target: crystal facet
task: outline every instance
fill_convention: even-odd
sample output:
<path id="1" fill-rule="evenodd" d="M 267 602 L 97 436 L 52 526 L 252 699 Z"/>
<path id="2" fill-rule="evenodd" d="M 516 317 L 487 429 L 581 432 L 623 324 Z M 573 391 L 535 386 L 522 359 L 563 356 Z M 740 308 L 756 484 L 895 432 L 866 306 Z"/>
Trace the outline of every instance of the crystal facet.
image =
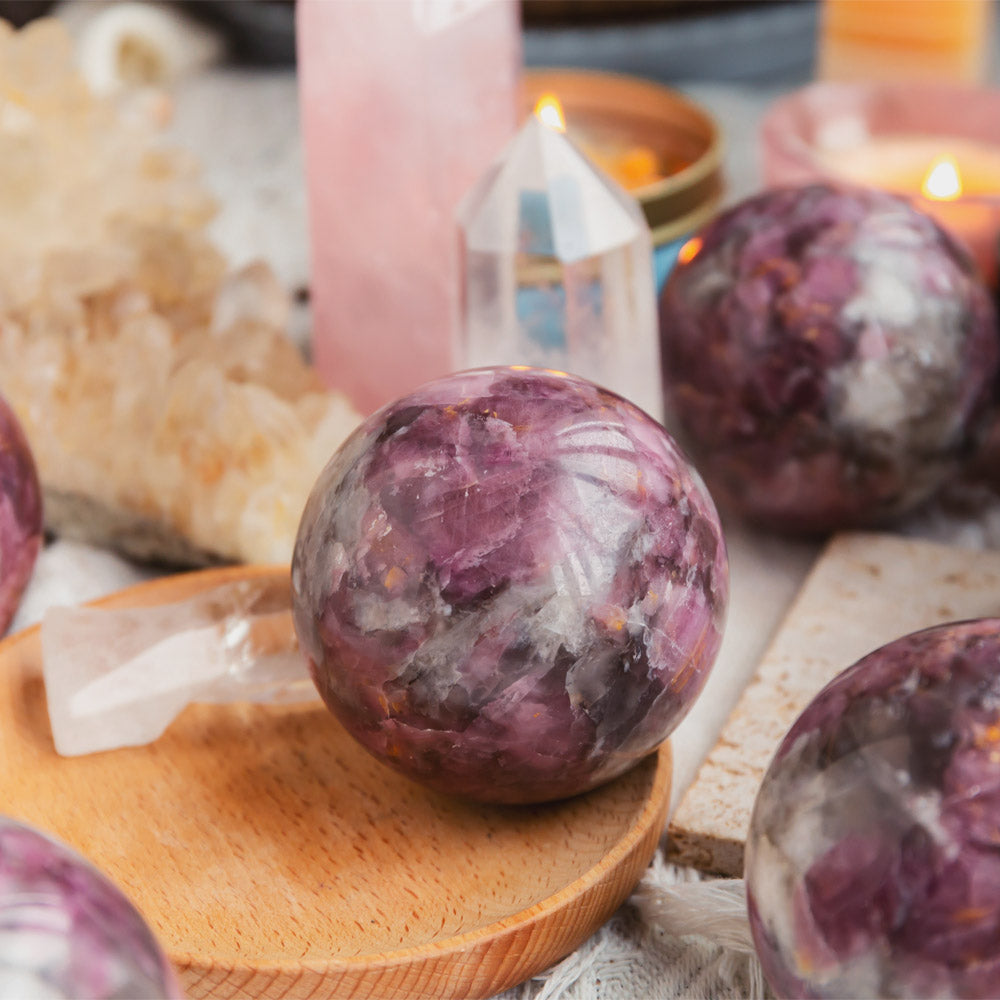
<path id="1" fill-rule="evenodd" d="M 306 665 L 293 640 L 287 577 L 279 587 L 273 581 L 239 580 L 212 588 L 182 601 L 147 608 L 54 607 L 45 614 L 42 626 L 43 668 L 49 714 L 56 750 L 67 757 L 154 741 L 186 705 L 195 701 L 206 703 L 302 701 L 316 698 Z"/>
<path id="2" fill-rule="evenodd" d="M 819 531 L 879 522 L 918 505 L 953 475 L 972 444 L 991 392 L 998 361 L 996 320 L 989 295 L 968 257 L 935 222 L 896 197 L 880 192 L 817 186 L 767 191 L 729 210 L 699 234 L 700 249 L 674 271 L 662 295 L 660 315 L 663 373 L 669 408 L 719 502 L 781 530 Z"/>
<path id="3" fill-rule="evenodd" d="M 710 496 L 664 429 L 636 406 L 582 379 L 539 370 L 485 369 L 434 381 L 372 416 L 351 436 L 323 472 L 307 504 L 296 544 L 292 576 L 296 630 L 323 698 L 348 730 L 377 757 L 432 787 L 485 801 L 536 801 L 576 794 L 621 773 L 660 743 L 679 722 L 701 689 L 718 649 L 728 594 L 727 558 L 720 527 Z"/>
<path id="4" fill-rule="evenodd" d="M 804 711 L 781 744 L 759 790 L 748 839 L 746 869 L 749 909 L 756 946 L 769 982 L 780 997 L 996 997 L 1000 992 L 1000 833 L 1000 619 L 986 619 L 939 626 L 898 639 L 872 653 L 830 682 Z"/>
<path id="5" fill-rule="evenodd" d="M 16 417 L 0 397 L 0 636 L 5 632 L 13 617 L 33 569 L 42 540 L 42 511 L 41 492 L 31 451 Z"/>
<path id="6" fill-rule="evenodd" d="M 0 996 L 24 998 L 116 1000 L 183 998 L 172 968 L 140 914 L 119 889 L 80 856 L 62 844 L 15 820 L 0 817 Z"/>
<path id="7" fill-rule="evenodd" d="M 526 364 L 561 369 L 587 377 L 632 400 L 657 419 L 662 419 L 662 391 L 659 376 L 651 237 L 639 204 L 590 163 L 566 137 L 532 115 L 501 157 L 463 201 L 459 214 L 463 243 L 462 361 L 465 365 Z"/>

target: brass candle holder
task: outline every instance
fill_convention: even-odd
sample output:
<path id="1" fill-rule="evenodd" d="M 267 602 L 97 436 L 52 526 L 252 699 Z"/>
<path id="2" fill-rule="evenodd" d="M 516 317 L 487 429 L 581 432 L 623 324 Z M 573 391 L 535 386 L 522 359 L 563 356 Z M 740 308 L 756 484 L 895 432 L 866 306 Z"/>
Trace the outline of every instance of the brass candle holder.
<path id="1" fill-rule="evenodd" d="M 529 113 L 544 94 L 555 94 L 563 107 L 568 135 L 590 158 L 629 191 L 641 205 L 653 238 L 657 287 L 661 286 L 688 236 L 716 214 L 723 198 L 722 139 L 718 126 L 705 109 L 678 92 L 649 80 L 607 72 L 571 69 L 532 69 L 525 72 L 523 84 L 525 114 Z"/>

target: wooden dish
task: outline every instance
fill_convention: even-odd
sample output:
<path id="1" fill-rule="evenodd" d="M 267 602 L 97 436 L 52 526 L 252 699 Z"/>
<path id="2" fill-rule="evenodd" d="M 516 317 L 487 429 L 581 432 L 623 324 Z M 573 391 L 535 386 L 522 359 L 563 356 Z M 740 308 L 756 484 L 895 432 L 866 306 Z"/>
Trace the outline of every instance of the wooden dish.
<path id="1" fill-rule="evenodd" d="M 531 807 L 480 807 L 427 791 L 378 763 L 356 745 L 321 704 L 190 706 L 155 744 L 71 759 L 57 756 L 52 742 L 41 672 L 39 630 L 33 627 L 0 643 L 0 794 L 4 812 L 43 828 L 75 847 L 113 878 L 141 909 L 178 969 L 183 984 L 191 997 L 484 997 L 531 977 L 573 950 L 609 917 L 637 883 L 662 834 L 669 798 L 671 760 L 668 746 L 604 788 L 565 802 Z M 287 569 L 233 567 L 159 579 L 105 598 L 105 606 L 137 606 L 175 601 L 236 577 L 281 580 Z"/>

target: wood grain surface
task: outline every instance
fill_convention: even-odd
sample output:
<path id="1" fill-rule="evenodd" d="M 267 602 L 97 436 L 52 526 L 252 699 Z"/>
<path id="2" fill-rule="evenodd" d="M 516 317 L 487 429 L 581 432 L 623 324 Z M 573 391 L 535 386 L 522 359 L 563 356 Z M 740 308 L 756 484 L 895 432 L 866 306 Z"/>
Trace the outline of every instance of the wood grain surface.
<path id="1" fill-rule="evenodd" d="M 775 635 L 756 672 L 671 820 L 668 852 L 673 860 L 727 876 L 742 876 L 745 838 L 759 784 L 782 738 L 811 699 L 830 680 L 862 656 L 889 641 L 913 631 L 951 620 L 1000 615 L 1000 551 L 978 551 L 892 535 L 869 533 L 844 533 L 833 538 L 822 553 Z"/>
<path id="2" fill-rule="evenodd" d="M 479 997 L 491 995 L 544 969 L 578 946 L 623 902 L 642 874 L 662 833 L 669 798 L 671 759 L 668 745 L 622 777 L 585 796 L 544 806 L 494 807 L 466 803 L 425 790 L 382 765 L 357 746 L 321 704 L 190 706 L 153 745 L 67 759 L 56 755 L 48 723 L 37 627 L 0 643 L 0 788 L 5 812 L 49 831 L 79 850 L 118 883 L 142 911 L 177 967 L 191 997 Z M 167 603 L 236 577 L 280 579 L 287 569 L 235 567 L 165 578 L 121 592 L 102 603 L 115 606 Z"/>

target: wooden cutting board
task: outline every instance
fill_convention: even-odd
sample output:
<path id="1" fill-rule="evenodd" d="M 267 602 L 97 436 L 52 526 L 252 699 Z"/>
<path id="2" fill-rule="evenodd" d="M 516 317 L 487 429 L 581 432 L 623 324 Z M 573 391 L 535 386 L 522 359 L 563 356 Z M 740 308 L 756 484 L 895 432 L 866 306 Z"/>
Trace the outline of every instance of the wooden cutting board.
<path id="1" fill-rule="evenodd" d="M 561 803 L 526 807 L 491 807 L 465 803 L 425 790 L 383 766 L 359 748 L 321 704 L 190 706 L 153 745 L 67 759 L 56 755 L 47 716 L 37 627 L 0 643 L 0 795 L 5 813 L 34 824 L 71 844 L 111 877 L 139 907 L 175 964 L 189 996 L 293 998 L 355 997 L 416 998 L 486 997 L 528 978 L 572 951 L 613 913 L 638 881 L 663 832 L 670 791 L 671 756 L 667 745 L 630 772 L 596 791 Z M 281 578 L 284 569 L 237 567 L 158 579 L 98 602 L 119 607 L 172 602 L 234 578 Z"/>

